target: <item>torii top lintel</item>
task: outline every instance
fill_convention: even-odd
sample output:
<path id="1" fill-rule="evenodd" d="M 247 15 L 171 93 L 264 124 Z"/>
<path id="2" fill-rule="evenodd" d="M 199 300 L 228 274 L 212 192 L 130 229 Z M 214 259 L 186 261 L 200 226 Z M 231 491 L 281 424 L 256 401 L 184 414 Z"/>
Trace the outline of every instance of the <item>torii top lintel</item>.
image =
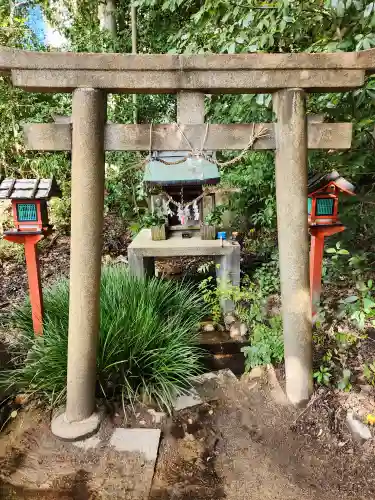
<path id="1" fill-rule="evenodd" d="M 359 87 L 364 83 L 365 73 L 375 73 L 375 49 L 357 52 L 337 53 L 290 53 L 272 54 L 262 53 L 229 55 L 225 54 L 181 55 L 160 54 L 154 55 L 140 55 L 105 53 L 34 52 L 0 47 L 0 71 L 11 74 L 14 85 L 25 89 L 49 92 L 62 91 L 69 92 L 76 88 L 101 88 L 111 92 L 150 93 L 171 93 L 187 90 L 215 93 L 253 93 L 272 92 L 282 88 L 302 88 L 312 92 L 336 91 Z"/>

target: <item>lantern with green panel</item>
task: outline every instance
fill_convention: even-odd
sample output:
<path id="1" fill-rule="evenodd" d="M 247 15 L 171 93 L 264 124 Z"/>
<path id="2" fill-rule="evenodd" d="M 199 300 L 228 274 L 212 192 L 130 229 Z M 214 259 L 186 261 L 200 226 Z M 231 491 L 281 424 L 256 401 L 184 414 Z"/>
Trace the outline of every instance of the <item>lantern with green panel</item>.
<path id="1" fill-rule="evenodd" d="M 61 193 L 54 179 L 14 179 L 6 178 L 0 184 L 0 199 L 10 199 L 12 204 L 13 216 L 15 229 L 10 232 L 15 233 L 42 233 L 47 231 L 50 226 L 48 216 L 47 201 L 53 196 L 61 196 Z"/>
<path id="2" fill-rule="evenodd" d="M 329 174 L 317 174 L 309 177 L 308 184 L 308 216 L 310 225 L 331 225 L 339 223 L 339 213 L 338 209 L 339 201 L 339 194 L 344 193 L 350 195 L 354 195 L 354 186 L 350 183 L 340 176 L 338 172 L 334 171 Z"/>

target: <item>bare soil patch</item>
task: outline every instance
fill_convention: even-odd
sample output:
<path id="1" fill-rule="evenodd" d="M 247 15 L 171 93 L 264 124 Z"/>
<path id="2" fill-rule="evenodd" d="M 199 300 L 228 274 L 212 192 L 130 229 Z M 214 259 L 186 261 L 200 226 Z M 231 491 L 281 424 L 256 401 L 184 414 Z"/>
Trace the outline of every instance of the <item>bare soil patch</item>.
<path id="1" fill-rule="evenodd" d="M 375 449 L 374 438 L 361 447 L 353 443 L 348 431 L 343 429 L 343 421 L 340 415 L 340 432 L 330 425 L 332 414 L 320 416 L 307 412 L 298 419 L 298 425 L 293 424 L 301 411 L 275 401 L 276 388 L 264 383 L 249 381 L 245 379 L 237 384 L 230 384 L 216 391 L 217 398 L 211 403 L 181 412 L 170 421 L 163 440 L 150 499 L 155 500 L 217 499 L 224 498 L 231 500 L 315 500 L 320 499 L 331 500 L 343 499 L 370 500 L 375 494 Z M 323 433 L 309 427 L 308 423 L 311 419 L 319 427 L 325 423 Z M 345 446 L 341 445 L 343 438 L 348 440 Z M 320 412 L 318 407 L 312 411 Z"/>
<path id="2" fill-rule="evenodd" d="M 108 418 L 102 426 L 99 433 L 100 442 L 95 448 L 85 449 L 73 444 L 60 441 L 51 434 L 48 414 L 35 409 L 30 409 L 21 413 L 0 437 L 0 498 L 6 500 L 16 499 L 45 500 L 53 499 L 76 500 L 147 500 L 154 470 L 154 462 L 146 460 L 144 456 L 136 453 L 118 452 L 107 444 L 114 427 Z"/>

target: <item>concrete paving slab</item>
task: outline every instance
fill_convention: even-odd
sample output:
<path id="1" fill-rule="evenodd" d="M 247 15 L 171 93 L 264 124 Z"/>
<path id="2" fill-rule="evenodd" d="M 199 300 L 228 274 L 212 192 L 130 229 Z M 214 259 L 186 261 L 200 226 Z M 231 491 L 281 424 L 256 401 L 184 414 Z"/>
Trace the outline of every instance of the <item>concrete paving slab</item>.
<path id="1" fill-rule="evenodd" d="M 146 460 L 151 461 L 156 461 L 157 457 L 161 431 L 158 429 L 145 429 L 141 428 L 137 429 L 116 428 L 110 439 L 109 444 L 115 448 L 118 452 L 136 452 L 145 455 Z"/>

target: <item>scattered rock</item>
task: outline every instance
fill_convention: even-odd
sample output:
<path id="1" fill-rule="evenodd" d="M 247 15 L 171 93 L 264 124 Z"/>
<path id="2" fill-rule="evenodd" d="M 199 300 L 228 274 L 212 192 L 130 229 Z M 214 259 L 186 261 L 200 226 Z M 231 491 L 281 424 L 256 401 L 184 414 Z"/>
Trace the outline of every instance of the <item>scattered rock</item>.
<path id="1" fill-rule="evenodd" d="M 204 323 L 202 330 L 205 332 L 214 332 L 215 330 L 215 328 L 213 324 L 209 323 L 205 324 Z"/>
<path id="2" fill-rule="evenodd" d="M 187 394 L 180 395 L 176 400 L 173 406 L 174 410 L 178 411 L 190 407 L 196 406 L 203 403 L 203 402 L 198 393 L 194 388 L 191 388 Z"/>
<path id="3" fill-rule="evenodd" d="M 119 255 L 115 260 L 116 263 L 119 263 L 128 264 L 128 260 L 126 256 L 122 255 Z"/>
<path id="4" fill-rule="evenodd" d="M 230 330 L 229 328 L 230 336 L 232 339 L 241 338 L 245 337 L 248 331 L 247 326 L 243 323 L 236 321 L 236 322 L 230 325 Z"/>
<path id="5" fill-rule="evenodd" d="M 265 314 L 269 317 L 274 317 L 280 315 L 281 311 L 281 298 L 278 294 L 275 294 L 268 296 L 265 307 Z"/>
<path id="6" fill-rule="evenodd" d="M 153 409 L 148 409 L 148 412 L 152 417 L 154 423 L 157 424 L 161 423 L 166 417 L 166 413 L 162 412 L 158 412 Z"/>
<path id="7" fill-rule="evenodd" d="M 372 438 L 372 435 L 370 430 L 365 424 L 358 420 L 352 410 L 348 410 L 346 419 L 347 425 L 354 439 L 361 444 L 368 440 Z"/>
<path id="8" fill-rule="evenodd" d="M 245 323 L 241 323 L 240 328 L 240 333 L 242 337 L 246 336 L 248 332 L 248 328 L 246 324 Z"/>
<path id="9" fill-rule="evenodd" d="M 373 394 L 375 393 L 374 388 L 373 386 L 366 384 L 364 385 L 360 385 L 361 392 L 365 393 L 366 394 Z"/>
<path id="10" fill-rule="evenodd" d="M 265 366 L 256 366 L 250 371 L 248 375 L 248 379 L 251 380 L 262 378 L 265 373 Z"/>
<path id="11" fill-rule="evenodd" d="M 188 424 L 190 425 L 194 422 L 193 421 L 190 417 L 188 420 Z"/>
<path id="12" fill-rule="evenodd" d="M 230 331 L 230 326 L 237 321 L 235 317 L 231 314 L 226 314 L 224 317 L 224 322 L 226 330 Z"/>
<path id="13" fill-rule="evenodd" d="M 24 405 L 28 402 L 29 396 L 28 394 L 18 394 L 15 398 L 14 400 L 15 404 L 20 405 Z"/>
<path id="14" fill-rule="evenodd" d="M 201 375 L 196 376 L 192 377 L 191 381 L 195 386 L 195 384 L 200 385 L 207 383 L 211 381 L 217 382 L 218 384 L 222 384 L 229 380 L 237 383 L 237 378 L 235 374 L 229 369 L 222 369 L 215 372 L 208 372 Z"/>
<path id="15" fill-rule="evenodd" d="M 223 332 L 225 331 L 225 327 L 223 325 L 219 324 L 216 326 L 217 331 Z"/>

